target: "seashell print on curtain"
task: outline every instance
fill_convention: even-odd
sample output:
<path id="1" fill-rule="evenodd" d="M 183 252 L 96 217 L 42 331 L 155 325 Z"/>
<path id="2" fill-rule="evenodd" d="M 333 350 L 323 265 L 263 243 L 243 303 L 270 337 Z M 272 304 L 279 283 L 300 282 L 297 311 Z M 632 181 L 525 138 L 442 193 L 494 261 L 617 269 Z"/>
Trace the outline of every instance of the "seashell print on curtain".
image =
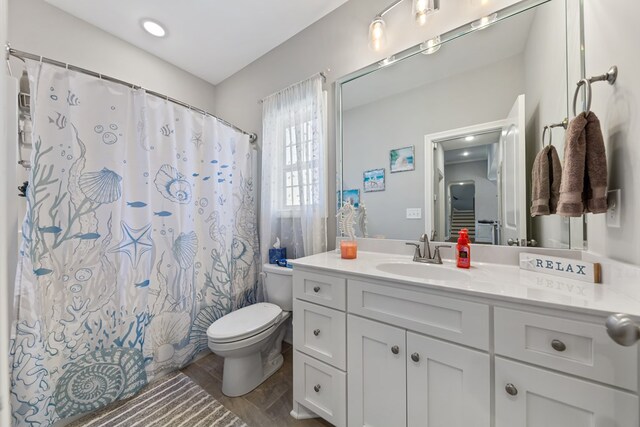
<path id="1" fill-rule="evenodd" d="M 16 426 L 49 426 L 58 420 L 98 409 L 112 402 L 130 397 L 157 375 L 187 365 L 199 351 L 208 349 L 206 331 L 212 322 L 228 312 L 255 302 L 259 260 L 252 155 L 248 137 L 211 118 L 130 88 L 46 64 L 27 61 L 31 89 L 34 147 L 16 286 L 16 298 L 11 343 L 11 392 L 13 421 Z"/>

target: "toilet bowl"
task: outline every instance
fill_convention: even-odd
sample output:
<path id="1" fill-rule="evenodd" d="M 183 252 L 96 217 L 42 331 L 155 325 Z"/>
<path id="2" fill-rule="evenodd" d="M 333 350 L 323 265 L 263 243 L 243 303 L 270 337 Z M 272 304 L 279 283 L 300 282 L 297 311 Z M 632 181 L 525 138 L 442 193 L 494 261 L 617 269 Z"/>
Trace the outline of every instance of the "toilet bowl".
<path id="1" fill-rule="evenodd" d="M 243 395 L 251 391 L 276 372 L 282 365 L 284 360 L 280 350 L 292 308 L 292 270 L 267 264 L 263 268 L 266 297 L 267 302 L 255 304 L 232 312 L 213 322 L 207 331 L 209 347 L 214 353 L 224 358 L 222 393 L 234 397 Z"/>

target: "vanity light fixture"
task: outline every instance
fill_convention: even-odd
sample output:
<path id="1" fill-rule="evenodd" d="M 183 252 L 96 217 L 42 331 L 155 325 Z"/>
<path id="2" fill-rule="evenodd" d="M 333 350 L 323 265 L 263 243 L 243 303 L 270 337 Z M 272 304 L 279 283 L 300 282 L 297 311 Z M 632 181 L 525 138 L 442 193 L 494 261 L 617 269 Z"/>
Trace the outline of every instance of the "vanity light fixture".
<path id="1" fill-rule="evenodd" d="M 470 135 L 465 137 L 465 141 L 469 142 L 474 140 L 476 138 L 474 137 L 476 136 Z"/>
<path id="2" fill-rule="evenodd" d="M 369 29 L 369 45 L 371 49 L 378 51 L 384 48 L 386 41 L 386 23 L 383 16 L 385 15 L 405 0 L 396 0 L 378 14 L 375 17 L 370 24 Z M 412 0 L 412 10 L 414 18 L 419 25 L 425 25 L 428 15 L 429 15 L 439 10 L 439 4 L 440 0 Z"/>
<path id="3" fill-rule="evenodd" d="M 441 39 L 439 35 L 435 37 L 424 42 L 420 45 L 421 53 L 425 55 L 430 55 L 438 51 L 441 47 Z"/>
<path id="4" fill-rule="evenodd" d="M 161 38 L 166 36 L 166 29 L 159 23 L 153 20 L 149 19 L 143 19 L 141 22 L 143 29 L 148 33 L 156 37 Z"/>
<path id="5" fill-rule="evenodd" d="M 496 22 L 497 20 L 497 13 L 493 13 L 493 14 L 483 17 L 477 20 L 472 22 L 470 25 L 473 30 L 479 30 L 483 29 Z"/>

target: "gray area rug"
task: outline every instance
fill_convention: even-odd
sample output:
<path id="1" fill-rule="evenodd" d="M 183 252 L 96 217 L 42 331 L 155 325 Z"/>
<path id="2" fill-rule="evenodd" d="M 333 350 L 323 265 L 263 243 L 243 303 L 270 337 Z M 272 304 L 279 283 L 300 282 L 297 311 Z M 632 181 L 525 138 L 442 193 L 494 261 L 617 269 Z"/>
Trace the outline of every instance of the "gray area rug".
<path id="1" fill-rule="evenodd" d="M 71 423 L 68 427 L 174 427 L 246 427 L 246 424 L 185 375 L 177 371 L 147 385 L 135 396 L 127 400 L 115 403 Z"/>

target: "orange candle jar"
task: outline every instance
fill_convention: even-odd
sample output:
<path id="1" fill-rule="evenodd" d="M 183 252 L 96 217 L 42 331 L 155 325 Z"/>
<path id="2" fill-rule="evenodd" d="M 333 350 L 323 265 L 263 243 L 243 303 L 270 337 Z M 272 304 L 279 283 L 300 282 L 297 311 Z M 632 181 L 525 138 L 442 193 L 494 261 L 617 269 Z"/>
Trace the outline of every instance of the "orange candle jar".
<path id="1" fill-rule="evenodd" d="M 357 259 L 357 241 L 340 241 L 341 259 Z"/>

